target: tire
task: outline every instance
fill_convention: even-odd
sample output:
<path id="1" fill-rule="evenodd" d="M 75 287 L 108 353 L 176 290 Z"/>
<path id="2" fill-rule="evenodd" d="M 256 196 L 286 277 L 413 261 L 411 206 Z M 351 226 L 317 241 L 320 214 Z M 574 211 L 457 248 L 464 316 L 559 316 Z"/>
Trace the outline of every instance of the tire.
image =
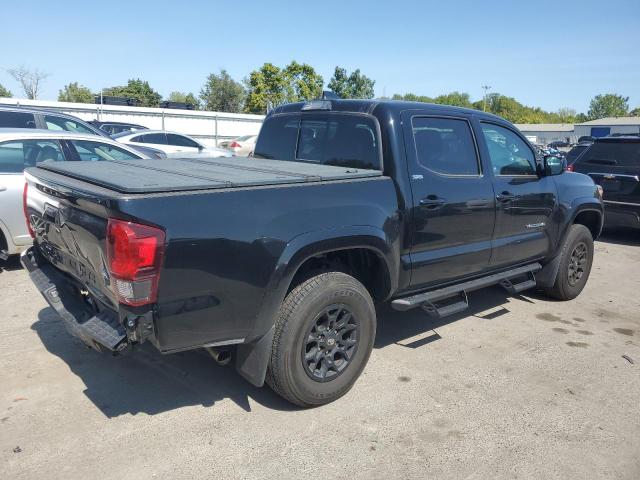
<path id="1" fill-rule="evenodd" d="M 276 320 L 272 350 L 266 381 L 273 390 L 290 402 L 301 407 L 311 407 L 330 403 L 349 391 L 363 371 L 372 350 L 376 329 L 376 314 L 372 299 L 365 287 L 353 277 L 340 272 L 329 272 L 313 276 L 296 287 L 287 295 L 280 309 Z"/>
<path id="2" fill-rule="evenodd" d="M 562 250 L 559 269 L 553 286 L 544 290 L 546 294 L 556 299 L 565 301 L 576 298 L 582 291 L 588 279 L 592 265 L 594 249 L 593 239 L 590 231 L 583 225 L 575 224 L 571 226 Z M 576 259 L 582 258 L 581 251 L 585 259 L 576 264 Z M 579 275 L 573 274 L 577 269 Z"/>

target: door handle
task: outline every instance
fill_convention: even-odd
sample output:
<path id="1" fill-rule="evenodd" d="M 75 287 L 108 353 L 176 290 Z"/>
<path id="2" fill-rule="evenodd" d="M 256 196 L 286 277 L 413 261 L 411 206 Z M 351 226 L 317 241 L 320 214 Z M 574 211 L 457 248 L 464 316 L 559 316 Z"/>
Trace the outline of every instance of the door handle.
<path id="1" fill-rule="evenodd" d="M 429 195 L 419 201 L 419 205 L 427 208 L 433 210 L 440 208 L 445 204 L 445 199 L 439 198 L 435 195 Z"/>
<path id="2" fill-rule="evenodd" d="M 0 192 L 8 190 L 7 189 L 7 187 L 5 186 L 0 186 Z"/>
<path id="3" fill-rule="evenodd" d="M 517 196 L 513 194 L 505 191 L 496 195 L 496 199 L 500 202 L 506 203 L 507 202 L 514 200 Z"/>

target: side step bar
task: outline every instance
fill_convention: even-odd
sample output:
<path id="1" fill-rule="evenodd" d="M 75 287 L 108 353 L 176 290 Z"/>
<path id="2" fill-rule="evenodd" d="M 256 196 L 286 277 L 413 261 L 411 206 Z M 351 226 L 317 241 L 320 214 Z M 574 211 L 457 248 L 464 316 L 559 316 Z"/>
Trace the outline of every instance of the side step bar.
<path id="1" fill-rule="evenodd" d="M 543 268 L 538 262 L 525 266 L 454 285 L 406 297 L 393 300 L 391 305 L 395 310 L 404 311 L 419 307 L 431 316 L 442 317 L 464 311 L 468 306 L 467 293 L 476 290 L 493 285 L 499 284 L 509 292 L 514 294 L 536 286 L 534 273 Z M 459 300 L 439 307 L 436 303 L 459 295 Z M 514 283 L 517 278 L 527 276 L 527 279 Z"/>

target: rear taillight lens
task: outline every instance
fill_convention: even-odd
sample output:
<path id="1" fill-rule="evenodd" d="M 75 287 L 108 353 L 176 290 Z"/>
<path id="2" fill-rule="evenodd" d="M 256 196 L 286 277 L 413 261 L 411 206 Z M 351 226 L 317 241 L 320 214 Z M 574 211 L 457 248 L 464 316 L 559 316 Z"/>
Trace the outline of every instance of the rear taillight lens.
<path id="1" fill-rule="evenodd" d="M 238 148 L 242 146 L 237 142 L 234 141 L 229 144 L 229 148 Z"/>
<path id="2" fill-rule="evenodd" d="M 33 229 L 29 218 L 27 202 L 28 187 L 28 183 L 25 183 L 23 191 L 23 210 L 25 219 L 29 233 L 31 237 L 31 238 L 35 239 L 35 233 Z"/>
<path id="3" fill-rule="evenodd" d="M 164 231 L 158 228 L 115 219 L 109 219 L 107 229 L 107 258 L 115 292 L 120 302 L 128 305 L 139 306 L 156 302 L 160 268 L 164 252 L 165 235 Z"/>
<path id="4" fill-rule="evenodd" d="M 566 171 L 573 172 L 574 170 L 574 166 L 571 164 L 567 166 Z"/>

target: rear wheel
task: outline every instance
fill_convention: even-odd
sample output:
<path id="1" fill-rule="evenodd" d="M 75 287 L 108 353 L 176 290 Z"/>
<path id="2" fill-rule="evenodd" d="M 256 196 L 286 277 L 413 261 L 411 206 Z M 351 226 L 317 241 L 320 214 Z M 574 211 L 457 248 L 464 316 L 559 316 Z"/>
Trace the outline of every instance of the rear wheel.
<path id="1" fill-rule="evenodd" d="M 548 295 L 559 300 L 569 300 L 575 298 L 580 294 L 586 283 L 589 276 L 592 264 L 594 248 L 592 235 L 588 229 L 584 225 L 574 224 L 571 227 L 564 244 L 558 273 L 555 282 L 553 286 L 544 290 Z"/>
<path id="2" fill-rule="evenodd" d="M 372 299 L 363 285 L 354 278 L 341 272 L 329 272 L 314 276 L 300 284 L 288 294 L 280 309 L 276 323 L 267 381 L 273 390 L 294 404 L 305 407 L 317 406 L 328 403 L 344 395 L 353 385 L 366 365 L 372 349 L 376 328 L 376 315 Z"/>

